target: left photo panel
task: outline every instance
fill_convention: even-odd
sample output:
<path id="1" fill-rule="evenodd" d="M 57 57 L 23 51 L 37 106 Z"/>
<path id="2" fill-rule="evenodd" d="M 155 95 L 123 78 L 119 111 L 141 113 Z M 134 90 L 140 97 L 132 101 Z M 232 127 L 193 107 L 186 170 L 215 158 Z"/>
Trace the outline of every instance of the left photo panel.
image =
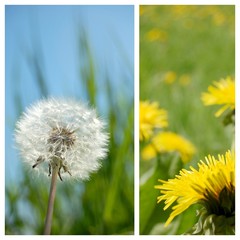
<path id="1" fill-rule="evenodd" d="M 89 5 L 50 5 L 6 5 L 5 10 L 5 235 L 134 235 L 134 38 L 134 6 Z"/>

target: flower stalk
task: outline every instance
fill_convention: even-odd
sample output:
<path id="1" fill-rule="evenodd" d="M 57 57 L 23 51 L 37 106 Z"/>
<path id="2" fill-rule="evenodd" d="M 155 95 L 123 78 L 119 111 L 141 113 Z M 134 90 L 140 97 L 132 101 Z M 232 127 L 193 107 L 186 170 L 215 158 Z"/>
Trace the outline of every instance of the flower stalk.
<path id="1" fill-rule="evenodd" d="M 26 111 L 20 118 L 16 125 L 15 136 L 16 142 L 23 160 L 32 169 L 48 177 L 52 176 L 48 205 L 44 229 L 44 235 L 49 235 L 51 231 L 52 220 L 57 181 L 58 176 L 61 181 L 64 179 L 87 180 L 92 172 L 96 172 L 101 166 L 101 161 L 105 158 L 107 153 L 108 135 L 105 131 L 105 123 L 97 115 L 96 111 L 82 103 L 74 100 L 68 100 L 51 98 L 41 100 L 30 107 Z"/>
<path id="2" fill-rule="evenodd" d="M 47 213 L 45 221 L 44 231 L 44 235 L 50 235 L 51 231 L 52 219 L 54 207 L 54 204 L 56 192 L 57 180 L 60 166 L 58 163 L 53 169 L 51 183 L 49 197 L 48 204 Z"/>

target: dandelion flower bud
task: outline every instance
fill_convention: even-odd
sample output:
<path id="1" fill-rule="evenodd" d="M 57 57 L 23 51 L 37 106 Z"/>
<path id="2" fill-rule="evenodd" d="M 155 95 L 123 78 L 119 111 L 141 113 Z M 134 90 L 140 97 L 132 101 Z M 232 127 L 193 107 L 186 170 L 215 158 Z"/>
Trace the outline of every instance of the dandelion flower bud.
<path id="1" fill-rule="evenodd" d="M 84 180 L 89 178 L 89 174 L 98 170 L 101 165 L 100 161 L 106 157 L 108 139 L 108 135 L 104 130 L 105 123 L 97 117 L 96 111 L 79 102 L 73 100 L 51 99 L 42 100 L 33 105 L 24 113 L 16 124 L 15 139 L 23 161 L 36 170 L 50 177 L 52 170 L 56 167 L 60 168 L 58 174 L 60 179 L 72 177 L 79 180 Z"/>

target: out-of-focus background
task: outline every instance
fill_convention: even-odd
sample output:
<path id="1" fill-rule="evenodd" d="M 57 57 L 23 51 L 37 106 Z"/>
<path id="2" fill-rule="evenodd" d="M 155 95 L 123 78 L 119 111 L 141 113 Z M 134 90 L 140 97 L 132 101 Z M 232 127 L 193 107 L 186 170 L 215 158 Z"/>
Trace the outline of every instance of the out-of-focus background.
<path id="1" fill-rule="evenodd" d="M 168 159 L 169 173 L 159 170 L 160 175 L 155 168 L 157 164 L 155 159 L 148 161 L 140 160 L 141 187 L 140 192 L 140 234 L 182 234 L 191 228 L 196 220 L 196 207 L 191 208 L 174 220 L 167 229 L 163 226 L 171 211 L 172 210 L 163 211 L 164 204 L 156 204 L 159 190 L 154 189 L 154 185 L 161 184 L 156 180 L 174 178 L 182 167 L 187 168 L 191 165 L 197 168 L 197 162 L 209 154 L 213 155 L 222 154 L 231 148 L 233 133 L 231 126 L 224 127 L 221 118 L 215 118 L 214 113 L 218 110 L 217 106 L 208 107 L 204 106 L 201 100 L 201 93 L 207 91 L 208 86 L 217 81 L 228 76 L 234 77 L 235 73 L 235 6 L 221 6 L 175 5 L 169 6 L 140 6 L 140 99 L 158 102 L 162 108 L 166 109 L 168 113 L 169 125 L 168 130 L 178 133 L 193 143 L 198 150 L 189 163 L 177 165 L 175 160 Z M 140 150 L 144 147 L 142 143 Z"/>
<path id="2" fill-rule="evenodd" d="M 133 138 L 134 54 L 133 50 L 134 38 L 134 23 L 133 6 L 10 6 L 5 7 L 6 70 L 5 89 L 5 130 L 5 156 L 5 230 L 6 234 L 42 234 L 47 206 L 49 187 L 49 182 L 25 170 L 14 144 L 14 130 L 16 122 L 23 111 L 30 105 L 41 98 L 51 96 L 73 98 L 86 102 L 90 105 L 96 107 L 100 116 L 107 121 L 110 135 L 109 153 L 107 158 L 103 162 L 103 167 L 96 173 L 91 175 L 91 180 L 86 182 L 58 182 L 53 221 L 52 234 L 133 234 L 134 215 L 133 180 L 134 176 L 133 161 Z"/>

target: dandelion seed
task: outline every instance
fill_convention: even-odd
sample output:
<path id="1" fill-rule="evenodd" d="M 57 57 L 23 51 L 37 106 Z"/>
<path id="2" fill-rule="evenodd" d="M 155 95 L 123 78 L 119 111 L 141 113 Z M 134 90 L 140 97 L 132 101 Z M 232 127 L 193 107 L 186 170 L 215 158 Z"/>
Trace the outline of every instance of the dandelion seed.
<path id="1" fill-rule="evenodd" d="M 50 176 L 52 171 L 55 166 L 59 165 L 59 170 L 58 175 L 61 180 L 71 177 L 75 179 L 84 180 L 89 178 L 90 173 L 97 171 L 101 165 L 100 161 L 106 156 L 107 148 L 108 136 L 104 131 L 104 122 L 98 118 L 95 110 L 90 108 L 79 102 L 71 100 L 67 101 L 53 98 L 40 101 L 29 108 L 21 117 L 16 126 L 15 136 L 16 142 L 23 160 L 30 166 L 41 173 Z"/>

